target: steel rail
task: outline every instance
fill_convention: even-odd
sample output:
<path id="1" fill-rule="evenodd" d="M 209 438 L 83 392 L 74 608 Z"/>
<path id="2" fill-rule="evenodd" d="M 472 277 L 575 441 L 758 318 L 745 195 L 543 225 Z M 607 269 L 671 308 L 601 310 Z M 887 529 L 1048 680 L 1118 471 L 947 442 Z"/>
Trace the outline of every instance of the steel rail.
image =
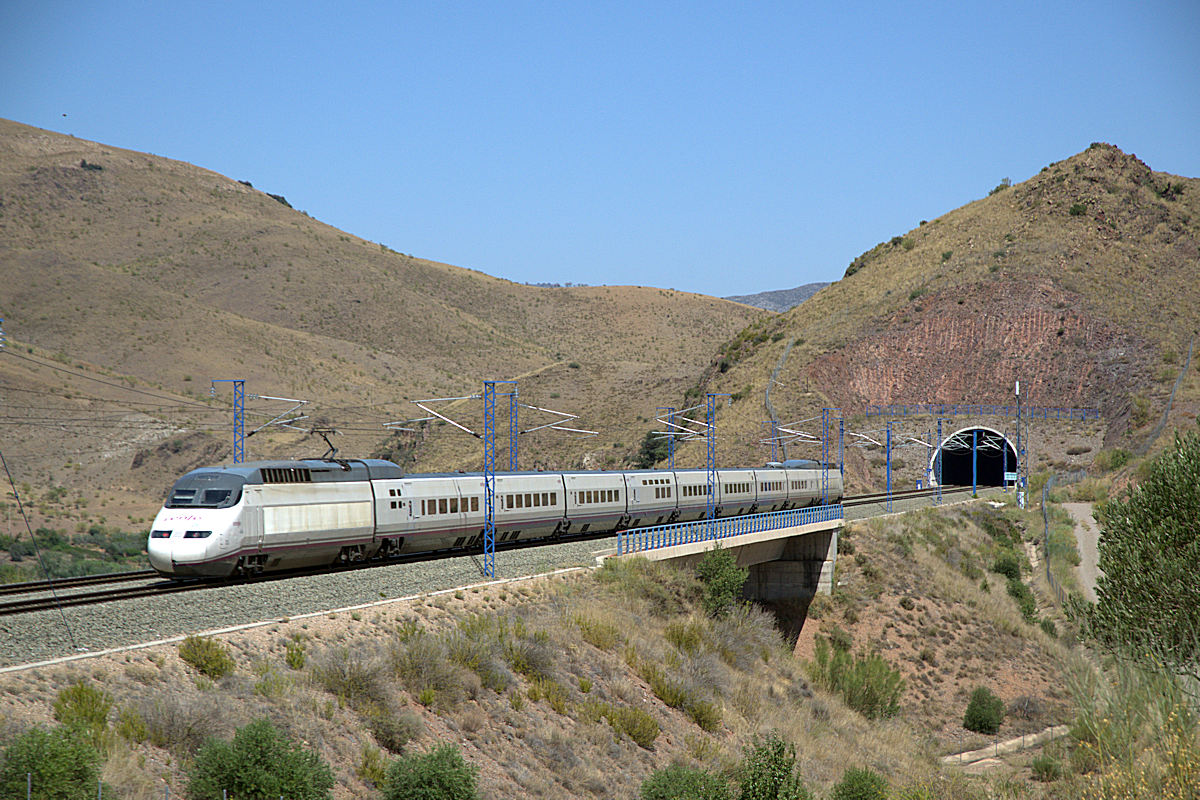
<path id="1" fill-rule="evenodd" d="M 174 580 L 166 579 L 148 585 L 111 588 L 50 597 L 25 598 L 0 603 L 0 617 L 77 606 L 90 605 L 200 590 L 343 572 L 448 558 L 475 555 L 474 549 L 461 548 L 409 554 L 348 564 L 283 571 L 251 576 L 234 576 L 226 578 Z M 157 574 L 153 569 L 133 572 L 59 579 L 52 582 L 55 589 L 76 588 L 154 578 Z M 506 551 L 570 541 L 574 542 L 604 539 L 614 536 L 613 532 L 606 531 L 498 544 L 497 551 Z M 32 594 L 50 590 L 50 581 L 16 584 L 0 587 L 0 595 Z M 864 505 L 886 499 L 886 492 L 848 497 L 843 500 L 843 506 Z M 923 489 L 892 493 L 893 500 L 930 496 L 937 490 Z M 971 487 L 943 487 L 943 494 L 969 492 Z"/>

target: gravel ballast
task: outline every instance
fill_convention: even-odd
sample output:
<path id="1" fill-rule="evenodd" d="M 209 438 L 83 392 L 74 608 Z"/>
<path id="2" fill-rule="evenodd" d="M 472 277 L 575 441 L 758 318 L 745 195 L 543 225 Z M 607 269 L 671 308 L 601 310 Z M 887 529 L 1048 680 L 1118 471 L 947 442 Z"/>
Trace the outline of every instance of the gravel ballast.
<path id="1" fill-rule="evenodd" d="M 325 611 L 487 582 L 479 570 L 479 558 L 456 557 L 303 577 L 198 590 L 162 596 L 33 613 L 0 619 L 0 668 L 149 642 L 178 636 Z M 594 567 L 596 554 L 615 547 L 615 539 L 594 539 L 496 552 L 495 571 L 498 578 L 516 578 L 572 567 Z M 886 514 L 884 503 L 846 508 L 847 520 Z M 894 513 L 932 505 L 932 498 L 895 501 Z M 959 498 L 947 498 L 947 505 Z"/>

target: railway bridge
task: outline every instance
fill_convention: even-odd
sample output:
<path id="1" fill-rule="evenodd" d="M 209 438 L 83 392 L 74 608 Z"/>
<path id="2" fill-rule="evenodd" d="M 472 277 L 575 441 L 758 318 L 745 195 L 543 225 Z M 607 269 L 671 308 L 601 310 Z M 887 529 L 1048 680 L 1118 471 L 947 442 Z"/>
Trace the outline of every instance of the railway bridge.
<path id="1" fill-rule="evenodd" d="M 671 560 L 691 567 L 717 546 L 730 550 L 749 574 L 743 593 L 745 598 L 764 601 L 806 600 L 818 593 L 831 594 L 838 547 L 838 535 L 846 521 L 886 513 L 889 505 L 886 495 L 868 495 L 847 499 L 845 503 L 712 520 L 702 520 L 619 532 L 616 548 L 601 555 L 599 559 L 644 557 L 650 560 Z M 898 493 L 891 497 L 891 510 L 898 512 L 931 505 L 940 499 L 952 501 L 971 497 L 971 486 Z"/>

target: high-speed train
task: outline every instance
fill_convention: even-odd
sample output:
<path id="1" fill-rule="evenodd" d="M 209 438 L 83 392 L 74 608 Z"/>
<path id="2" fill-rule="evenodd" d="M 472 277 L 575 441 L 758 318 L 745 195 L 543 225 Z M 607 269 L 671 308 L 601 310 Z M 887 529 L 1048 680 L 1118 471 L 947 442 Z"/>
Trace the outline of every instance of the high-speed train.
<path id="1" fill-rule="evenodd" d="M 212 577 L 352 562 L 404 553 L 472 548 L 483 542 L 485 522 L 485 490 L 483 473 L 407 474 L 390 461 L 309 459 L 250 462 L 194 469 L 176 481 L 155 520 L 147 542 L 151 566 L 166 577 Z M 708 481 L 706 469 L 664 471 L 511 472 L 494 475 L 495 541 L 501 543 L 703 519 L 707 509 Z M 715 505 L 718 516 L 732 516 L 802 507 L 822 502 L 822 471 L 816 461 L 789 461 L 752 469 L 717 470 Z M 843 496 L 843 480 L 838 469 L 828 469 L 828 500 L 837 503 Z"/>

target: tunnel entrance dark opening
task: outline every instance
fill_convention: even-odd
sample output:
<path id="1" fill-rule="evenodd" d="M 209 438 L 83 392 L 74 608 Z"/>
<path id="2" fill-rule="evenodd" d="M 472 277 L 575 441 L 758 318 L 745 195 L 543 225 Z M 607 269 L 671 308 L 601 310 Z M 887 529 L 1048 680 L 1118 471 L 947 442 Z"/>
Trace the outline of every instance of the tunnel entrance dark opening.
<path id="1" fill-rule="evenodd" d="M 974 484 L 978 486 L 1003 486 L 1006 466 L 1009 473 L 1017 471 L 1016 450 L 1007 438 L 996 432 L 985 428 L 976 428 L 957 432 L 943 443 L 938 455 L 942 460 L 942 485 L 972 486 L 972 432 L 977 430 L 975 465 L 976 474 Z"/>

